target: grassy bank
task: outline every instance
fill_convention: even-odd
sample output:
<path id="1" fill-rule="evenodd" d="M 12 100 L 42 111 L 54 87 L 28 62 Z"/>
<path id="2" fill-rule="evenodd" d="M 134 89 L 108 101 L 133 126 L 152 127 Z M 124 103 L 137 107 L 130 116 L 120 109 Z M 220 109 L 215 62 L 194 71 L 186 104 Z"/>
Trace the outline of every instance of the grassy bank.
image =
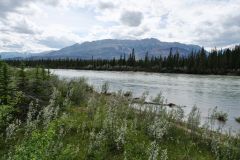
<path id="1" fill-rule="evenodd" d="M 126 97 L 122 91 L 108 95 L 107 85 L 103 85 L 101 93 L 94 91 L 92 87 L 88 85 L 84 79 L 70 81 L 60 80 L 41 69 L 25 70 L 16 70 L 13 68 L 8 68 L 8 72 L 11 78 L 12 93 L 8 97 L 7 103 L 1 100 L 0 111 L 0 155 L 1 159 L 87 159 L 148 159 L 152 160 L 159 159 L 163 160 L 170 159 L 182 160 L 189 159 L 209 160 L 214 159 L 238 160 L 240 157 L 240 141 L 239 136 L 233 137 L 210 131 L 211 123 L 206 124 L 204 128 L 199 128 L 200 120 L 200 114 L 198 108 L 194 107 L 188 116 L 187 120 L 184 120 L 184 111 L 179 107 L 175 107 L 168 109 L 162 105 L 164 100 L 161 95 L 157 96 L 153 101 L 161 105 L 149 105 L 147 110 L 136 109 L 133 105 L 131 96 Z M 24 73 L 26 85 L 22 88 L 18 87 L 22 77 L 20 73 Z M 138 108 L 146 107 L 143 102 L 147 96 L 143 94 L 138 104 Z"/>

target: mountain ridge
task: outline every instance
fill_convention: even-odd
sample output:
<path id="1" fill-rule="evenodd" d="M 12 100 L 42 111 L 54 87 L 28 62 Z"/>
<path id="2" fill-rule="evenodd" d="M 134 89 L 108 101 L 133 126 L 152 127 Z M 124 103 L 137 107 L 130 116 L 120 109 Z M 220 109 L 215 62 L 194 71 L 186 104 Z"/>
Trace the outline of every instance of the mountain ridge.
<path id="1" fill-rule="evenodd" d="M 125 39 L 107 39 L 91 41 L 87 41 L 82 43 L 76 43 L 74 44 L 55 51 L 50 51 L 44 54 L 40 53 L 36 55 L 29 53 L 27 57 L 23 57 L 21 58 L 38 59 L 62 59 L 66 58 L 77 59 L 75 58 L 82 59 L 106 59 L 119 58 L 125 54 L 127 57 L 131 52 L 134 47 L 136 58 L 141 59 L 139 58 L 143 58 L 148 51 L 149 56 L 160 56 L 164 57 L 168 55 L 171 48 L 173 53 L 178 51 L 181 56 L 186 56 L 193 51 L 197 51 L 201 49 L 201 47 L 197 45 L 180 43 L 178 42 L 163 42 L 155 38 L 146 38 L 144 39 L 135 40 Z"/>

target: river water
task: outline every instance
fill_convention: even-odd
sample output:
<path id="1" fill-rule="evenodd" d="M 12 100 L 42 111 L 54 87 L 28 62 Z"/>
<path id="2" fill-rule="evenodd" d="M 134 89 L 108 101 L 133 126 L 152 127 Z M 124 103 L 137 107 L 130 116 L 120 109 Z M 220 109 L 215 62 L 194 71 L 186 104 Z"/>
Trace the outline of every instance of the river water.
<path id="1" fill-rule="evenodd" d="M 200 109 L 203 119 L 207 117 L 209 110 L 213 109 L 216 105 L 218 108 L 218 110 L 228 113 L 228 120 L 225 125 L 227 128 L 231 128 L 236 131 L 240 129 L 240 124 L 235 121 L 235 118 L 240 116 L 240 77 L 234 76 L 210 75 L 199 75 L 179 74 L 157 73 L 135 72 L 126 72 L 104 71 L 79 70 L 61 69 L 52 69 L 51 72 L 55 74 L 61 78 L 65 78 L 70 79 L 84 77 L 87 79 L 89 84 L 93 85 L 96 90 L 99 90 L 101 86 L 104 82 L 108 82 L 110 86 L 110 91 L 116 91 L 120 90 L 127 91 L 132 91 L 134 97 L 138 97 L 142 95 L 142 93 L 147 91 L 149 93 L 149 97 L 153 97 L 161 92 L 168 102 L 184 106 L 186 114 L 190 111 L 193 106 L 195 105 Z"/>

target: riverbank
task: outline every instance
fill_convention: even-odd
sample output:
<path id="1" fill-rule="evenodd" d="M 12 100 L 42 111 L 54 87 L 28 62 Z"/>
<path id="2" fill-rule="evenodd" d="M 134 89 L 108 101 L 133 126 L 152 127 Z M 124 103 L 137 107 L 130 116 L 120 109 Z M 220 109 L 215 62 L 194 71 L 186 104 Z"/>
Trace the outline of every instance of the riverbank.
<path id="1" fill-rule="evenodd" d="M 101 68 L 94 68 L 87 66 L 89 67 L 84 67 L 80 68 L 76 67 L 70 68 L 67 67 L 63 68 L 50 68 L 53 69 L 66 69 L 81 70 L 85 70 L 102 71 L 113 71 L 126 72 L 130 71 L 132 72 L 136 72 L 159 73 L 164 73 L 181 74 L 198 75 L 218 75 L 235 76 L 240 76 L 240 70 L 236 70 L 220 71 L 203 71 L 199 72 L 186 70 L 182 69 L 166 69 L 168 68 L 162 69 L 151 69 L 141 68 L 135 67 L 137 68 L 131 68 L 130 66 L 122 67 Z"/>
<path id="2" fill-rule="evenodd" d="M 7 63 L 15 67 L 20 67 L 22 63 L 26 65 L 26 67 L 34 68 L 37 67 L 42 66 L 46 68 L 57 69 L 64 69 L 83 70 L 104 71 L 115 71 L 124 72 L 128 71 L 137 72 L 158 73 L 169 73 L 178 74 L 207 75 L 223 75 L 236 76 L 240 76 L 240 69 L 217 69 L 209 70 L 211 69 L 199 70 L 182 68 L 171 69 L 169 68 L 164 68 L 157 66 L 146 68 L 145 68 L 138 66 L 133 67 L 131 66 L 112 66 L 108 65 L 104 66 L 94 66 L 90 64 L 83 66 L 72 65 L 74 61 L 68 61 L 63 65 L 56 66 L 53 62 L 55 61 L 47 60 L 37 61 L 33 60 L 33 61 L 24 60 L 20 61 L 16 60 L 6 60 Z"/>
<path id="3" fill-rule="evenodd" d="M 54 74 L 63 79 L 71 80 L 82 77 L 86 78 L 89 84 L 93 86 L 97 90 L 99 90 L 104 82 L 108 82 L 109 86 L 109 90 L 112 92 L 116 92 L 119 90 L 127 91 L 131 91 L 134 97 L 141 97 L 141 94 L 147 92 L 148 94 L 148 98 L 155 97 L 161 92 L 168 101 L 167 103 L 172 103 L 183 106 L 188 106 L 183 108 L 187 114 L 194 105 L 198 106 L 200 110 L 201 114 L 201 120 L 203 124 L 207 119 L 209 110 L 211 110 L 216 106 L 218 106 L 218 109 L 223 112 L 228 114 L 228 120 L 224 126 L 226 131 L 231 128 L 237 131 L 240 129 L 240 125 L 236 122 L 235 118 L 240 116 L 240 109 L 239 111 L 240 101 L 238 101 L 240 94 L 240 77 L 235 76 L 203 75 L 174 74 L 160 73 L 134 72 L 99 71 L 81 70 L 67 70 L 58 69 L 54 70 L 49 70 Z"/>
<path id="4" fill-rule="evenodd" d="M 97 91 L 83 79 L 67 80 L 61 80 L 57 77 L 53 75 L 49 75 L 44 69 L 36 69 L 26 70 L 22 68 L 19 70 L 2 65 L 8 68 L 5 73 L 18 83 L 13 95 L 8 96 L 9 100 L 0 105 L 0 155 L 1 159 L 99 159 L 191 159 L 204 159 L 209 160 L 218 159 L 225 159 L 238 160 L 240 156 L 239 148 L 240 142 L 239 137 L 226 136 L 222 136 L 221 131 L 217 132 L 210 132 L 211 124 L 200 129 L 199 110 L 194 107 L 187 116 L 187 120 L 183 118 L 184 114 L 182 109 L 178 107 L 172 107 L 170 111 L 164 105 L 162 96 L 160 95 L 154 98 L 153 102 L 160 105 L 154 108 L 155 105 L 149 104 L 149 111 L 135 109 L 132 103 L 133 99 L 124 92 L 119 91 L 109 94 L 108 85 L 102 85 L 101 91 Z M 137 100 L 144 103 L 146 98 L 144 94 Z M 23 82 L 25 87 L 21 87 Z M 137 106 L 142 107 L 141 103 Z"/>

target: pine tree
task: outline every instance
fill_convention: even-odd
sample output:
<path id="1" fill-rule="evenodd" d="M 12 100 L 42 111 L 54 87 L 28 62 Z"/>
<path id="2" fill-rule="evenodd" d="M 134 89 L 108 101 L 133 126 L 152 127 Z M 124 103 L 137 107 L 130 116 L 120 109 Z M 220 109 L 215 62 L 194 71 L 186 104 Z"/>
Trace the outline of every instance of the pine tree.
<path id="1" fill-rule="evenodd" d="M 25 91 L 27 86 L 27 80 L 25 70 L 25 66 L 22 62 L 21 67 L 19 73 L 19 78 L 18 79 L 17 86 L 18 90 L 23 91 Z"/>
<path id="2" fill-rule="evenodd" d="M 9 68 L 8 68 L 7 64 L 4 63 L 1 67 L 0 72 L 0 102 L 1 104 L 5 104 L 6 105 L 10 103 L 13 90 L 13 89 L 11 85 L 11 81 L 9 72 Z"/>
<path id="3" fill-rule="evenodd" d="M 47 75 L 46 71 L 44 67 L 41 67 L 41 77 L 43 81 L 47 79 Z"/>
<path id="4" fill-rule="evenodd" d="M 39 69 L 39 68 L 38 66 L 35 70 L 35 72 L 32 85 L 33 91 L 34 94 L 37 95 L 41 95 L 42 89 L 43 89 L 42 86 L 42 80 L 40 76 Z"/>

